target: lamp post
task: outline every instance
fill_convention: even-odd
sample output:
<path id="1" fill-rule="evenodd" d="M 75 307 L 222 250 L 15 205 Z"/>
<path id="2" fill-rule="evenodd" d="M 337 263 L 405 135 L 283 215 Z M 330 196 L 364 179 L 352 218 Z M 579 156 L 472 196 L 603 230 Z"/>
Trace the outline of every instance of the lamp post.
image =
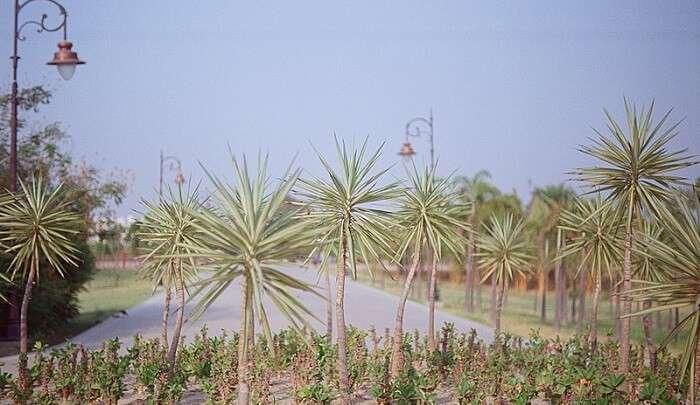
<path id="1" fill-rule="evenodd" d="M 45 32 L 55 32 L 63 29 L 63 40 L 58 43 L 58 50 L 47 64 L 57 67 L 59 73 L 63 79 L 68 80 L 73 76 L 77 65 L 86 63 L 79 59 L 77 53 L 72 50 L 72 43 L 67 40 L 67 13 L 65 8 L 55 0 L 15 0 L 14 5 L 13 53 L 11 57 L 12 65 L 11 106 L 10 131 L 10 191 L 17 191 L 17 142 L 18 120 L 18 92 L 17 75 L 19 58 L 18 49 L 18 44 L 27 38 L 21 34 L 24 27 L 35 26 L 38 33 Z M 40 1 L 46 2 L 56 7 L 61 17 L 61 22 L 55 26 L 46 25 L 48 14 L 43 14 L 39 20 L 27 20 L 20 25 L 20 13 L 27 5 Z"/>
<path id="2" fill-rule="evenodd" d="M 430 145 L 430 156 L 431 166 L 435 164 L 434 149 L 434 123 L 433 114 L 431 109 L 428 117 L 417 117 L 410 120 L 406 123 L 405 130 L 406 140 L 398 154 L 405 158 L 411 158 L 416 153 L 411 144 L 409 138 L 412 137 L 418 138 L 424 135 L 428 136 Z"/>
<path id="3" fill-rule="evenodd" d="M 10 115 L 10 159 L 9 163 L 10 175 L 10 190 L 16 193 L 18 184 L 18 168 L 17 145 L 18 121 L 18 90 L 17 75 L 19 59 L 18 50 L 18 44 L 26 39 L 22 34 L 24 27 L 35 26 L 38 33 L 45 32 L 55 32 L 63 29 L 63 40 L 58 43 L 58 50 L 48 65 L 56 66 L 62 78 L 68 80 L 73 76 L 76 66 L 85 63 L 79 59 L 77 53 L 72 50 L 72 43 L 67 41 L 67 12 L 61 4 L 54 0 L 14 0 L 12 47 L 12 78 L 10 102 L 11 106 Z M 4 324 L 0 323 L 0 341 L 14 341 L 19 340 L 19 316 L 17 308 L 17 295 L 14 289 L 9 294 L 9 304 L 0 309 L 7 311 L 7 317 Z M 39 20 L 28 20 L 20 24 L 20 13 L 28 4 L 43 1 L 49 3 L 57 8 L 62 21 L 56 26 L 47 25 L 48 14 L 43 14 Z"/>
<path id="4" fill-rule="evenodd" d="M 182 167 L 180 159 L 174 156 L 164 156 L 162 149 L 160 152 L 160 160 L 159 183 L 159 197 L 163 198 L 162 197 L 163 189 L 163 177 L 165 168 L 172 171 L 176 171 L 176 175 L 174 180 L 176 184 L 181 185 L 186 181 L 182 172 Z"/>

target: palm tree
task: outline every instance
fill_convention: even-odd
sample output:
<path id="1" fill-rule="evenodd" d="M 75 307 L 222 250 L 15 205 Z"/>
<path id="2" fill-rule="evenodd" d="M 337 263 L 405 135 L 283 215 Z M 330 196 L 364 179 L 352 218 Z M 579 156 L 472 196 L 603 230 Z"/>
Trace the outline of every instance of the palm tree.
<path id="1" fill-rule="evenodd" d="M 591 313 L 589 341 L 594 351 L 597 345 L 597 326 L 598 312 L 602 282 L 604 271 L 612 279 L 612 272 L 617 266 L 621 257 L 621 243 L 620 224 L 610 205 L 606 205 L 600 196 L 594 199 L 578 198 L 573 207 L 562 212 L 560 228 L 571 234 L 571 241 L 561 253 L 561 258 L 576 254 L 581 257 L 577 271 L 580 275 L 588 272 L 594 284 L 593 304 Z"/>
<path id="2" fill-rule="evenodd" d="M 298 331 L 307 324 L 306 317 L 314 317 L 294 295 L 295 291 L 314 293 L 313 287 L 277 269 L 291 258 L 308 251 L 313 244 L 314 236 L 305 223 L 299 219 L 299 212 L 284 205 L 288 194 L 298 179 L 299 170 L 287 170 L 278 184 L 272 186 L 267 175 L 267 158 L 259 158 L 256 174 L 252 178 L 245 157 L 241 164 L 232 156 L 237 185 L 229 185 L 207 172 L 214 189 L 211 206 L 191 212 L 194 218 L 193 226 L 201 236 L 201 241 L 185 241 L 184 248 L 194 253 L 185 256 L 203 262 L 199 269 L 206 270 L 211 275 L 197 283 L 198 289 L 193 293 L 203 295 L 193 311 L 195 317 L 201 315 L 235 279 L 240 280 L 241 290 L 240 301 L 240 331 L 238 345 L 238 385 L 237 404 L 248 404 L 249 397 L 248 372 L 248 358 L 249 346 L 253 340 L 252 330 L 256 314 L 269 348 L 273 347 L 272 334 L 263 300 L 268 298 L 289 321 L 292 327 Z"/>
<path id="3" fill-rule="evenodd" d="M 391 376 L 393 380 L 398 377 L 403 366 L 401 345 L 403 338 L 403 320 L 405 306 L 420 259 L 420 251 L 425 248 L 432 253 L 433 263 L 430 280 L 428 336 L 430 351 L 435 350 L 434 320 L 435 302 L 436 264 L 442 256 L 444 248 L 458 258 L 466 241 L 462 234 L 470 228 L 460 219 L 465 217 L 469 210 L 468 205 L 456 204 L 459 194 L 450 191 L 451 183 L 450 178 L 435 179 L 436 166 L 428 167 L 419 172 L 415 166 L 407 173 L 410 183 L 409 187 L 402 189 L 401 204 L 396 216 L 400 229 L 400 242 L 396 254 L 397 260 L 411 250 L 413 258 L 400 296 L 395 323 L 391 364 Z"/>
<path id="4" fill-rule="evenodd" d="M 40 267 L 44 261 L 62 277 L 66 266 L 78 267 L 78 251 L 74 239 L 80 231 L 81 219 L 79 215 L 70 209 L 71 201 L 64 199 L 64 188 L 60 185 L 51 191 L 40 177 L 27 185 L 20 181 L 20 192 L 6 195 L 0 199 L 0 242 L 4 248 L 4 253 L 13 256 L 9 266 L 12 280 L 20 273 L 25 282 L 25 288 L 20 310 L 20 381 L 26 381 L 26 357 L 28 350 L 28 313 L 33 287 L 40 274 Z"/>
<path id="5" fill-rule="evenodd" d="M 477 245 L 479 251 L 477 255 L 480 259 L 480 264 L 486 271 L 481 282 L 492 276 L 499 288 L 497 300 L 495 322 L 495 333 L 497 340 L 501 330 L 501 315 L 504 296 L 508 285 L 516 275 L 525 276 L 528 271 L 532 257 L 529 253 L 530 248 L 525 235 L 525 226 L 522 220 L 515 222 L 512 213 L 504 216 L 492 216 L 484 233 L 479 235 Z"/>
<path id="6" fill-rule="evenodd" d="M 170 362 L 171 371 L 174 365 L 184 317 L 186 284 L 195 280 L 197 268 L 195 260 L 191 257 L 193 250 L 188 247 L 199 243 L 200 234 L 195 227 L 194 213 L 200 209 L 200 204 L 198 193 L 196 189 L 192 192 L 184 192 L 179 185 L 176 193 L 168 189 L 168 198 L 161 198 L 157 204 L 144 202 L 147 212 L 139 222 L 137 235 L 144 244 L 145 254 L 142 259 L 142 270 L 154 281 L 154 289 L 161 285 L 168 292 L 174 289 L 178 303 L 177 315 L 170 345 L 167 339 L 167 318 L 164 314 L 164 339 L 163 344 L 168 350 L 166 361 Z M 165 302 L 164 309 L 165 315 L 169 309 L 169 302 Z"/>
<path id="7" fill-rule="evenodd" d="M 319 234 L 322 254 L 326 257 L 333 253 L 337 253 L 335 318 L 337 332 L 338 354 L 337 366 L 339 375 L 341 401 L 345 404 L 350 403 L 347 364 L 347 348 L 344 303 L 345 278 L 349 269 L 356 277 L 358 254 L 367 265 L 373 261 L 381 263 L 382 255 L 391 256 L 391 248 L 393 221 L 385 208 L 386 204 L 397 196 L 397 188 L 395 184 L 380 185 L 379 182 L 387 170 L 374 171 L 375 167 L 380 155 L 382 146 L 367 158 L 367 139 L 360 148 L 349 151 L 345 144 L 336 140 L 336 147 L 341 171 L 336 171 L 326 159 L 317 151 L 318 156 L 328 175 L 328 180 L 317 178 L 301 181 L 302 189 L 298 194 L 308 204 L 309 214 L 305 217 L 309 226 Z"/>
<path id="8" fill-rule="evenodd" d="M 540 302 L 540 317 L 542 322 L 546 321 L 546 305 L 547 283 L 549 276 L 549 258 L 547 254 L 549 238 L 556 229 L 562 210 L 568 207 L 575 195 L 572 189 L 563 184 L 557 184 L 535 189 L 532 200 L 528 209 L 528 221 L 536 230 L 538 261 L 538 290 Z M 564 312 L 563 267 L 560 259 L 555 262 L 555 307 L 555 327 L 559 328 Z M 562 235 L 556 234 L 557 248 L 561 248 Z"/>
<path id="9" fill-rule="evenodd" d="M 595 191 L 607 194 L 607 202 L 615 204 L 624 218 L 625 230 L 622 287 L 622 319 L 620 343 L 620 371 L 624 373 L 629 372 L 630 324 L 631 301 L 629 294 L 632 284 L 632 252 L 634 248 L 636 223 L 643 210 L 647 210 L 653 214 L 657 214 L 671 193 L 671 187 L 681 184 L 684 179 L 673 173 L 694 164 L 685 154 L 685 150 L 672 152 L 667 149 L 669 143 L 677 134 L 678 123 L 669 126 L 665 125 L 670 113 L 670 109 L 657 124 L 653 122 L 653 102 L 648 110 L 642 109 L 638 112 L 637 107 L 624 100 L 628 128 L 626 133 L 609 112 L 605 111 L 610 134 L 606 136 L 597 131 L 597 139 L 592 140 L 593 145 L 580 147 L 583 153 L 599 160 L 603 164 L 590 168 L 580 168 L 574 171 L 577 180 L 585 182 Z"/>
<path id="10" fill-rule="evenodd" d="M 469 312 L 474 312 L 474 264 L 475 244 L 477 220 L 482 206 L 492 199 L 501 194 L 498 188 L 490 183 L 491 176 L 488 171 L 482 170 L 471 177 L 460 176 L 455 178 L 455 184 L 464 201 L 471 205 L 471 210 L 469 214 L 468 221 L 469 227 L 466 254 L 465 297 L 465 310 Z"/>
<path id="11" fill-rule="evenodd" d="M 641 287 L 630 292 L 635 300 L 656 302 L 657 306 L 644 310 L 632 315 L 644 315 L 654 312 L 680 308 L 689 308 L 689 314 L 671 331 L 662 344 L 663 347 L 685 328 L 690 328 L 681 359 L 681 377 L 690 376 L 689 392 L 692 404 L 700 387 L 700 305 L 698 301 L 700 294 L 700 196 L 685 198 L 679 195 L 673 199 L 673 209 L 678 213 L 674 215 L 670 209 L 659 209 L 659 223 L 663 230 L 663 237 L 657 237 L 652 233 L 641 236 L 635 246 L 635 253 L 651 261 L 656 267 L 664 270 L 666 277 L 655 281 L 641 281 Z"/>

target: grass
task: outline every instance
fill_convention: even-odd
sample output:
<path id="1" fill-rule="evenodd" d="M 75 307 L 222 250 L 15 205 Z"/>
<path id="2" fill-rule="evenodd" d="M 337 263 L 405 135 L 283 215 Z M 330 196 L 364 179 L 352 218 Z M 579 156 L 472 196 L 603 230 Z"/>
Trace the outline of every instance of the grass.
<path id="1" fill-rule="evenodd" d="M 558 335 L 564 338 L 572 336 L 576 333 L 575 321 L 571 321 L 571 297 L 567 297 L 567 322 L 557 331 L 553 324 L 554 308 L 554 292 L 548 294 L 546 300 L 546 310 L 547 318 L 545 322 L 541 321 L 539 308 L 535 307 L 536 292 L 511 289 L 507 295 L 501 319 L 503 331 L 521 336 L 528 336 L 533 329 L 539 329 L 541 335 L 552 338 Z M 477 301 L 475 311 L 470 313 L 464 309 L 464 285 L 442 279 L 438 284 L 439 303 L 438 308 L 443 311 L 488 325 L 493 326 L 490 314 L 490 284 L 482 284 L 481 305 Z M 403 279 L 392 280 L 386 273 L 374 272 L 374 279 L 365 272 L 358 272 L 358 281 L 397 295 L 399 294 L 403 285 Z M 598 328 L 599 339 L 614 335 L 614 320 L 609 296 L 604 295 L 599 305 Z M 652 336 L 657 345 L 665 338 L 669 331 L 670 314 L 666 311 L 658 315 L 652 315 Z M 423 303 L 427 302 L 427 278 L 423 274 L 420 279 L 414 280 L 414 291 L 409 295 L 409 299 Z M 640 344 L 644 340 L 641 318 L 632 318 L 632 339 Z M 681 341 L 687 336 L 687 332 L 682 332 L 677 340 L 668 345 L 673 352 L 681 350 Z M 585 330 L 589 324 L 591 305 L 591 294 L 586 299 L 586 312 L 583 325 Z M 421 288 L 422 294 L 416 294 L 416 288 Z M 633 311 L 636 310 L 637 303 L 633 303 Z M 683 318 L 682 311 L 679 317 Z"/>
<path id="2" fill-rule="evenodd" d="M 149 280 L 143 279 L 136 269 L 102 269 L 95 272 L 93 279 L 86 284 L 84 290 L 80 292 L 78 298 L 80 310 L 80 314 L 68 322 L 62 337 L 64 339 L 78 334 L 117 313 L 142 302 L 152 294 L 152 286 Z"/>

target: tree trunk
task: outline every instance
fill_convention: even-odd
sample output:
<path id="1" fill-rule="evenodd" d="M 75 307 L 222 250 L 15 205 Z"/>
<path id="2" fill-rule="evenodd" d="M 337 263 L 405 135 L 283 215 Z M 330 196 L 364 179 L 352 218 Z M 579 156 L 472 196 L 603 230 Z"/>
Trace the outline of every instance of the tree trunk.
<path id="1" fill-rule="evenodd" d="M 339 392 L 340 400 L 343 405 L 350 405 L 349 384 L 349 380 L 347 366 L 347 343 L 346 328 L 344 316 L 344 293 L 347 259 L 347 248 L 344 242 L 346 235 L 344 230 L 341 234 L 341 259 L 337 266 L 336 283 L 336 300 L 335 307 L 337 335 L 338 353 L 337 366 L 339 378 Z"/>
<path id="2" fill-rule="evenodd" d="M 173 331 L 172 341 L 167 355 L 167 359 L 170 364 L 170 372 L 172 372 L 175 366 L 175 360 L 180 338 L 180 336 L 183 324 L 185 305 L 184 282 L 182 275 L 181 263 L 176 263 L 176 285 L 175 287 L 178 304 L 176 319 Z"/>
<path id="3" fill-rule="evenodd" d="M 595 284 L 591 314 L 590 337 L 589 339 L 593 353 L 596 351 L 597 343 L 597 325 L 598 311 L 601 288 L 601 283 L 600 274 L 595 275 Z"/>
<path id="4" fill-rule="evenodd" d="M 633 231 L 632 233 L 631 225 L 627 225 L 630 227 L 627 231 L 625 242 L 623 269 L 623 280 L 621 297 L 622 303 L 622 307 L 621 316 L 624 317 L 621 321 L 620 352 L 620 373 L 626 373 L 629 371 L 630 363 L 630 334 L 631 318 L 625 317 L 631 313 L 632 303 L 629 294 L 631 288 L 632 266 Z"/>
<path id="5" fill-rule="evenodd" d="M 554 326 L 557 331 L 561 329 L 561 324 L 563 320 L 565 310 L 564 303 L 564 290 L 563 285 L 564 281 L 563 276 L 563 264 L 561 259 L 557 258 L 555 262 L 555 313 Z M 562 235 L 560 229 L 557 233 L 557 246 L 556 255 L 558 256 L 562 246 Z"/>
<path id="6" fill-rule="evenodd" d="M 31 299 L 32 290 L 36 276 L 38 264 L 38 258 L 32 258 L 30 265 L 30 271 L 28 275 L 20 311 L 20 359 L 24 359 L 19 362 L 19 376 L 20 390 L 25 391 L 31 387 L 26 386 L 29 382 L 27 366 L 26 362 L 28 350 L 28 323 L 27 323 L 29 304 Z"/>
<path id="7" fill-rule="evenodd" d="M 436 348 L 435 335 L 435 301 L 437 270 L 438 261 L 435 252 L 432 252 L 432 263 L 430 276 L 429 297 L 429 306 L 428 329 L 428 344 L 430 352 L 434 352 Z"/>
<path id="8" fill-rule="evenodd" d="M 654 373 L 656 370 L 656 348 L 653 341 L 651 333 L 652 327 L 652 314 L 649 313 L 644 315 L 642 319 L 644 332 L 645 342 L 649 365 L 649 366 Z M 647 310 L 651 308 L 651 301 L 643 301 L 643 310 Z"/>
<path id="9" fill-rule="evenodd" d="M 491 319 L 494 323 L 496 321 L 496 317 L 497 295 L 497 286 L 496 279 L 495 275 L 491 275 L 491 292 L 490 307 Z"/>
<path id="10" fill-rule="evenodd" d="M 475 265 L 475 279 L 477 280 L 476 285 L 476 296 L 477 306 L 479 310 L 480 311 L 481 311 L 483 307 L 482 302 L 482 291 L 481 274 L 480 270 L 477 265 L 476 267 Z"/>
<path id="11" fill-rule="evenodd" d="M 585 273 L 582 270 L 579 275 L 578 306 L 576 317 L 576 328 L 577 334 L 581 334 L 583 330 L 583 324 L 585 317 L 585 298 L 587 285 L 587 278 Z"/>
<path id="12" fill-rule="evenodd" d="M 620 311 L 620 286 L 618 282 L 618 278 L 617 273 L 612 280 L 613 284 L 613 289 L 612 287 L 613 295 L 611 298 L 613 309 L 613 314 L 615 335 L 616 339 L 620 340 L 621 334 Z"/>
<path id="13" fill-rule="evenodd" d="M 420 253 L 418 249 L 414 254 L 413 262 L 406 277 L 405 282 L 400 296 L 395 320 L 394 335 L 392 346 L 392 352 L 390 374 L 392 381 L 399 377 L 403 364 L 402 347 L 403 333 L 403 318 L 405 309 L 405 305 L 418 267 L 420 262 Z"/>
<path id="14" fill-rule="evenodd" d="M 548 270 L 546 255 L 547 257 L 546 248 L 547 242 L 544 235 L 540 235 L 538 243 L 539 253 L 539 267 L 538 292 L 540 299 L 540 319 L 542 323 L 546 322 L 546 296 L 547 292 Z"/>
<path id="15" fill-rule="evenodd" d="M 326 309 L 326 338 L 329 344 L 332 342 L 333 326 L 333 304 L 331 286 L 330 275 L 328 269 L 324 270 L 324 275 L 326 287 L 326 298 L 327 302 Z"/>
<path id="16" fill-rule="evenodd" d="M 465 292 L 465 310 L 470 313 L 474 311 L 474 274 L 473 270 L 474 264 L 474 255 L 475 251 L 474 244 L 474 213 L 471 213 L 469 219 L 469 223 L 468 238 L 466 256 Z"/>
<path id="17" fill-rule="evenodd" d="M 238 354 L 238 384 L 236 402 L 239 405 L 249 405 L 248 365 L 249 323 L 248 304 L 249 306 L 248 293 L 249 288 L 246 275 L 242 277 L 241 292 L 240 326 L 239 329 Z"/>
<path id="18" fill-rule="evenodd" d="M 503 300 L 505 292 L 505 287 L 506 285 L 505 280 L 502 280 L 500 284 L 501 284 L 500 293 L 498 294 L 495 321 L 495 337 L 497 340 L 501 330 L 501 317 L 503 305 Z"/>
<path id="19" fill-rule="evenodd" d="M 164 297 L 164 302 L 162 316 L 162 321 L 161 342 L 163 347 L 168 347 L 169 340 L 168 337 L 168 325 L 170 305 L 172 297 L 171 288 L 164 285 L 165 292 Z"/>

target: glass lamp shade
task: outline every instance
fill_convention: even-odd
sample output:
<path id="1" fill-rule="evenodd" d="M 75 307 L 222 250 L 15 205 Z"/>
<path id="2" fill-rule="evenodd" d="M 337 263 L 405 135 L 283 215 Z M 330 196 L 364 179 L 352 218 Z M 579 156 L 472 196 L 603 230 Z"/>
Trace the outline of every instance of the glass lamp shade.
<path id="1" fill-rule="evenodd" d="M 80 60 L 76 52 L 72 51 L 72 43 L 67 41 L 62 41 L 58 43 L 59 52 L 54 53 L 53 59 L 46 64 L 56 66 L 60 75 L 63 79 L 68 80 L 73 77 L 77 65 L 84 64 L 85 62 Z"/>
<path id="2" fill-rule="evenodd" d="M 57 65 L 57 70 L 61 77 L 65 80 L 70 80 L 73 76 L 75 72 L 76 68 L 77 65 L 73 64 L 63 64 L 61 65 Z"/>

